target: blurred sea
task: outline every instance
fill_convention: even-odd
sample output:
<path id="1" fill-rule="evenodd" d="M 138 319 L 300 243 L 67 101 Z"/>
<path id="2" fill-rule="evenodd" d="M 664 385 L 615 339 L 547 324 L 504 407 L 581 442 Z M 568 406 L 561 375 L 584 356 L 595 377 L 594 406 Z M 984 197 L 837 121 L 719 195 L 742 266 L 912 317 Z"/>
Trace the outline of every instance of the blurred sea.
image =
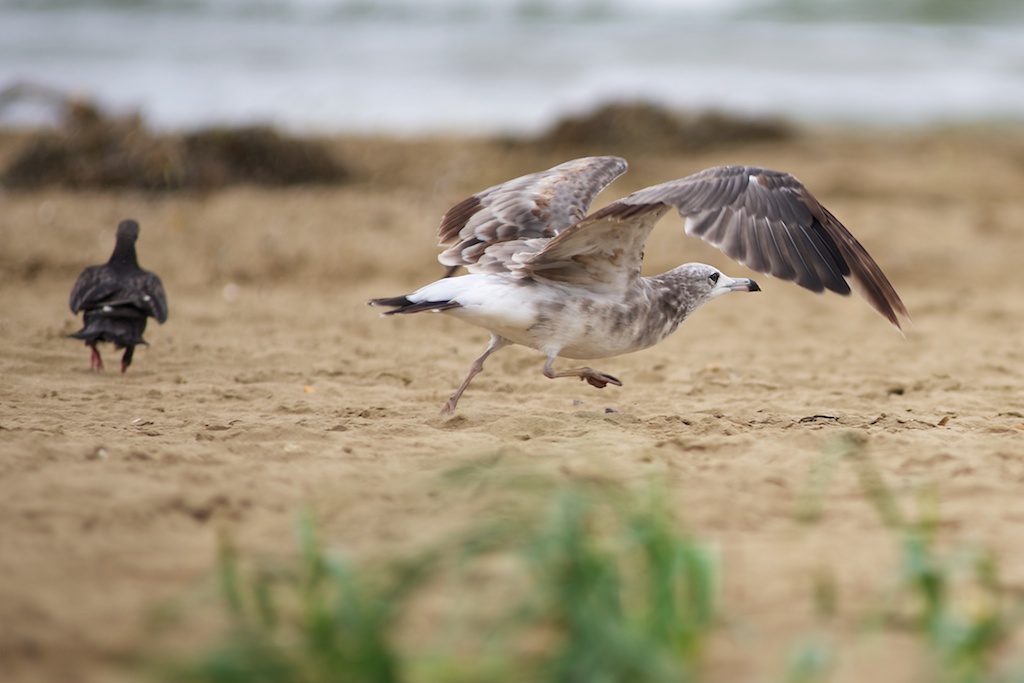
<path id="1" fill-rule="evenodd" d="M 1024 121 L 1024 0 L 0 0 L 0 89 L 15 82 L 32 82 L 88 95 L 113 112 L 140 110 L 153 129 L 187 129 L 216 124 L 271 123 L 293 132 L 440 133 L 526 133 L 538 131 L 559 118 L 613 100 L 643 99 L 677 108 L 716 109 L 741 115 L 780 115 L 801 122 L 891 126 Z M 0 127 L 47 122 L 51 111 L 23 102 L 0 109 Z"/>

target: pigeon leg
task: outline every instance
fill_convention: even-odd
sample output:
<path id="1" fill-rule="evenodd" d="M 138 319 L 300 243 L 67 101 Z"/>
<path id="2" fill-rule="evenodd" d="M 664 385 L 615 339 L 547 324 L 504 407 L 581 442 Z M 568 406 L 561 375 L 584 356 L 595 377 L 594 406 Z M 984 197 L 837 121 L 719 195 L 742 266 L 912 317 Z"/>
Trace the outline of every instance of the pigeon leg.
<path id="1" fill-rule="evenodd" d="M 124 374 L 132 361 L 134 349 L 135 347 L 131 345 L 128 345 L 122 357 L 121 364 L 121 373 Z"/>
<path id="2" fill-rule="evenodd" d="M 553 363 L 556 356 L 549 356 L 543 370 L 543 374 L 547 377 L 551 379 L 562 377 L 577 377 L 597 388 L 603 388 L 608 384 L 612 384 L 618 386 L 622 386 L 621 381 L 610 375 L 594 370 L 590 367 L 586 367 L 562 370 L 557 371 L 553 369 Z"/>
<path id="3" fill-rule="evenodd" d="M 91 350 L 90 363 L 90 369 L 97 371 L 103 371 L 104 368 L 101 357 L 95 342 L 87 344 Z"/>
<path id="4" fill-rule="evenodd" d="M 455 410 L 459 399 L 474 377 L 482 371 L 484 362 L 492 353 L 502 348 L 511 344 L 512 342 L 498 335 L 492 334 L 489 344 L 484 353 L 473 362 L 468 374 L 460 386 L 452 396 L 447 401 L 441 412 L 442 415 L 451 415 Z"/>

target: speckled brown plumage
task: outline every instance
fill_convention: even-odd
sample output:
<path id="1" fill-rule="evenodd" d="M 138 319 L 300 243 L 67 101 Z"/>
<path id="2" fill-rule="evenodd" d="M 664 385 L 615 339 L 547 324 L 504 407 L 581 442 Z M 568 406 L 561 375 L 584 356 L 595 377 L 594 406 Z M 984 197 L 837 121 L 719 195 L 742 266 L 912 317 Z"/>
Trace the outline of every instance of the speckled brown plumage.
<path id="1" fill-rule="evenodd" d="M 593 198 L 627 168 L 625 161 L 616 157 L 592 157 L 575 160 L 492 187 L 457 204 L 444 217 L 439 228 L 440 262 L 450 268 L 445 277 L 406 296 L 372 300 L 369 304 L 391 308 L 385 315 L 430 311 L 444 312 L 490 330 L 491 341 L 443 410 L 449 414 L 490 353 L 515 342 L 546 354 L 545 377 L 578 377 L 597 387 L 620 383 L 616 378 L 588 367 L 554 370 L 555 357 L 589 359 L 609 357 L 650 347 L 672 333 L 686 317 L 706 302 L 728 291 L 760 291 L 753 280 L 727 277 L 711 265 L 688 263 L 655 277 L 641 277 L 644 244 L 657 221 L 674 208 L 685 220 L 685 232 L 708 242 L 747 267 L 795 283 L 814 292 L 832 291 L 846 296 L 854 286 L 879 313 L 898 328 L 909 313 L 881 269 L 848 230 L 791 174 L 748 166 L 717 167 L 638 191 L 586 216 Z M 448 277 L 463 266 L 469 275 Z"/>

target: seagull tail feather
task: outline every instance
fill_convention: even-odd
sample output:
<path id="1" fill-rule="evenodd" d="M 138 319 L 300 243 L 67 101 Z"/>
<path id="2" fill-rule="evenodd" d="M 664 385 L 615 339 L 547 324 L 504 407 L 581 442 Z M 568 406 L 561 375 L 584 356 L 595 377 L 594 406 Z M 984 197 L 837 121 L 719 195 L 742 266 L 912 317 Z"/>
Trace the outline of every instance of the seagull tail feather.
<path id="1" fill-rule="evenodd" d="M 386 298 L 374 299 L 368 302 L 369 305 L 374 306 L 389 307 L 394 309 L 383 313 L 382 315 L 407 314 L 425 311 L 433 311 L 438 312 L 462 306 L 458 303 L 453 301 L 423 301 L 415 302 L 411 300 L 406 296 Z"/>

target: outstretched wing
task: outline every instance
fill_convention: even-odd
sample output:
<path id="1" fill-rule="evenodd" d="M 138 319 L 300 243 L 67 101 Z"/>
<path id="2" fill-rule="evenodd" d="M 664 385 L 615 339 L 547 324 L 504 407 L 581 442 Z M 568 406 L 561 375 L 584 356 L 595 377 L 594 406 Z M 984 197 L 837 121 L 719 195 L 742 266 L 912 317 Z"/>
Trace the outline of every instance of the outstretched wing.
<path id="1" fill-rule="evenodd" d="M 624 293 L 640 277 L 645 243 L 657 221 L 669 210 L 669 206 L 645 206 L 641 208 L 616 202 L 571 226 L 548 242 L 539 252 L 519 254 L 514 257 L 515 265 L 510 269 L 521 274 L 569 284 L 580 285 L 594 291 Z"/>
<path id="2" fill-rule="evenodd" d="M 786 173 L 747 166 L 724 166 L 711 168 L 687 177 L 640 190 L 608 206 L 600 212 L 608 216 L 662 215 L 667 207 L 673 207 L 686 219 L 685 232 L 715 246 L 728 256 L 753 270 L 791 281 L 814 292 L 831 291 L 848 296 L 852 285 L 882 315 L 900 329 L 900 317 L 910 319 L 905 306 L 882 270 L 858 241 L 796 178 Z"/>
<path id="3" fill-rule="evenodd" d="M 438 257 L 440 262 L 449 267 L 449 275 L 462 265 L 472 272 L 508 272 L 516 254 L 537 252 L 554 237 L 582 219 L 596 195 L 627 169 L 626 160 L 616 157 L 588 157 L 567 162 L 541 172 L 523 176 L 495 186 L 474 195 L 450 209 L 443 217 L 438 231 L 439 245 L 446 248 Z"/>

